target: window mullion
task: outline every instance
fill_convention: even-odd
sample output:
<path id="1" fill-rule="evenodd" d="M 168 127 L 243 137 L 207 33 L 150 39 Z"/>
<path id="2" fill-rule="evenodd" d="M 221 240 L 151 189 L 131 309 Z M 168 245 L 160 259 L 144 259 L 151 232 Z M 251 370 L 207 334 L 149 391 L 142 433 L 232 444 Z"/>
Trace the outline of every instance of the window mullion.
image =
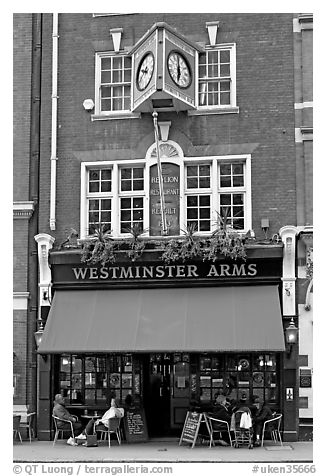
<path id="1" fill-rule="evenodd" d="M 112 211 L 111 215 L 112 225 L 112 232 L 113 236 L 117 236 L 119 233 L 120 210 L 119 185 L 119 173 L 118 164 L 114 162 L 112 173 Z"/>

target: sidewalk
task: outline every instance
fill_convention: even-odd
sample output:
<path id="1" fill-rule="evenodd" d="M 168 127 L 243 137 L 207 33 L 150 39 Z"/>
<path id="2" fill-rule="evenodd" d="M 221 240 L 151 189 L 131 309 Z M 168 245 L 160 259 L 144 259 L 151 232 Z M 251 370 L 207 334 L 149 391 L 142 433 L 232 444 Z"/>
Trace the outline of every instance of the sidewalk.
<path id="1" fill-rule="evenodd" d="M 18 441 L 13 442 L 13 459 L 14 463 L 27 462 L 60 462 L 64 463 L 79 462 L 105 463 L 112 462 L 216 462 L 231 463 L 260 462 L 298 462 L 313 463 L 313 442 L 298 442 L 284 443 L 283 447 L 274 445 L 267 440 L 266 446 L 252 449 L 216 446 L 211 448 L 209 446 L 197 445 L 193 448 L 183 445 L 179 446 L 178 439 L 166 441 L 150 441 L 145 443 L 131 444 L 123 443 L 120 447 L 116 441 L 111 441 L 111 449 L 106 442 L 101 442 L 98 447 L 88 448 L 82 446 L 72 447 L 66 444 L 65 440 L 59 440 L 53 447 L 53 442 L 35 441 L 23 441 L 23 445 Z"/>

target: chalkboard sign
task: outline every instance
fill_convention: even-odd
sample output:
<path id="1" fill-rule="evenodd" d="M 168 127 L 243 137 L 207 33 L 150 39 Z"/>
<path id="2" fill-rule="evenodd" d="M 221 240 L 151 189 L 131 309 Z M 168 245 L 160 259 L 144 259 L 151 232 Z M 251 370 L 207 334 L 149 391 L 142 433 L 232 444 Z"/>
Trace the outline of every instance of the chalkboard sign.
<path id="1" fill-rule="evenodd" d="M 145 415 L 143 408 L 130 408 L 125 411 L 125 415 L 123 419 L 126 441 L 129 442 L 143 442 L 148 440 L 148 433 Z"/>
<path id="2" fill-rule="evenodd" d="M 207 422 L 204 414 L 195 412 L 187 412 L 184 424 L 183 429 L 179 443 L 180 446 L 182 442 L 189 443 L 194 447 L 197 439 L 200 426 L 202 422 L 205 422 L 207 426 Z M 209 426 L 208 431 L 210 432 Z"/>

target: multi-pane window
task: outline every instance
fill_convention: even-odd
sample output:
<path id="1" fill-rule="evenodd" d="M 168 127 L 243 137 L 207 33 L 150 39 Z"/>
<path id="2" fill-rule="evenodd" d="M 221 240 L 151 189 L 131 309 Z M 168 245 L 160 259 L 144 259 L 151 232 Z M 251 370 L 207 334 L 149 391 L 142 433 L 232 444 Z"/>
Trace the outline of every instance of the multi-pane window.
<path id="1" fill-rule="evenodd" d="M 210 188 L 210 165 L 192 165 L 187 167 L 187 189 L 194 188 Z"/>
<path id="2" fill-rule="evenodd" d="M 122 111 L 129 111 L 131 106 L 131 57 L 119 55 L 120 56 L 100 56 L 100 65 L 99 102 L 99 112 L 103 113 L 107 112 Z"/>
<path id="3" fill-rule="evenodd" d="M 194 165 L 190 165 L 186 166 L 186 209 L 187 227 L 191 227 L 195 230 L 201 232 L 210 231 L 211 227 L 211 166 L 208 164 L 198 164 Z M 200 193 L 194 193 L 196 189 Z"/>
<path id="4" fill-rule="evenodd" d="M 137 227 L 139 230 L 143 230 L 144 226 L 144 171 L 143 167 L 124 167 L 120 169 L 120 191 L 121 195 L 120 200 L 120 233 L 127 233 L 131 230 L 129 229 Z"/>
<path id="5" fill-rule="evenodd" d="M 105 407 L 109 404 L 112 396 L 115 396 L 120 403 L 123 404 L 128 394 L 139 394 L 141 391 L 141 375 L 139 362 L 137 358 L 129 354 L 91 355 L 77 355 L 65 354 L 60 356 L 60 361 L 59 388 L 66 400 L 67 404 L 99 405 Z"/>
<path id="6" fill-rule="evenodd" d="M 216 394 L 224 393 L 231 400 L 238 400 L 243 393 L 246 393 L 248 401 L 252 401 L 255 396 L 259 397 L 263 401 L 265 400 L 274 407 L 279 406 L 280 389 L 278 385 L 279 377 L 279 365 L 276 353 L 258 353 L 256 354 L 204 354 L 200 355 L 199 360 L 200 373 L 199 376 L 199 393 L 201 402 L 211 402 Z"/>
<path id="7" fill-rule="evenodd" d="M 244 163 L 222 163 L 219 168 L 219 212 L 221 216 L 227 220 L 227 225 L 237 230 L 243 230 L 245 223 L 245 192 L 244 188 L 245 184 L 244 169 Z"/>
<path id="8" fill-rule="evenodd" d="M 207 50 L 205 53 L 199 55 L 199 68 L 198 107 L 207 107 L 230 106 L 235 105 L 235 78 L 233 78 L 234 65 L 231 63 L 235 61 L 233 46 Z"/>
<path id="9" fill-rule="evenodd" d="M 101 223 L 105 231 L 111 230 L 112 196 L 111 198 L 112 190 L 112 169 L 91 169 L 88 173 L 88 233 L 93 234 L 99 227 Z"/>
<path id="10" fill-rule="evenodd" d="M 212 232 L 222 222 L 236 231 L 245 232 L 251 228 L 250 158 L 242 156 L 220 157 L 212 157 L 188 158 L 174 165 L 171 174 L 163 170 L 163 182 L 167 219 L 175 219 L 178 230 L 184 230 L 188 227 L 197 232 L 205 234 Z M 160 201 L 158 184 L 153 181 L 157 179 L 151 175 L 151 168 L 144 162 L 109 161 L 101 163 L 88 163 L 83 166 L 82 181 L 83 186 L 82 191 L 83 204 L 81 208 L 81 238 L 91 235 L 102 225 L 102 231 L 110 231 L 116 237 L 132 233 L 135 228 L 145 233 L 150 229 L 152 217 L 160 214 Z M 178 180 L 178 188 L 174 188 L 175 178 L 174 173 Z M 154 197 L 156 201 L 154 205 L 149 199 Z"/>
<path id="11" fill-rule="evenodd" d="M 187 197 L 187 226 L 192 226 L 196 231 L 200 231 L 202 232 L 206 231 L 210 231 L 210 214 L 211 208 L 210 199 L 211 199 L 210 195 L 191 195 Z"/>

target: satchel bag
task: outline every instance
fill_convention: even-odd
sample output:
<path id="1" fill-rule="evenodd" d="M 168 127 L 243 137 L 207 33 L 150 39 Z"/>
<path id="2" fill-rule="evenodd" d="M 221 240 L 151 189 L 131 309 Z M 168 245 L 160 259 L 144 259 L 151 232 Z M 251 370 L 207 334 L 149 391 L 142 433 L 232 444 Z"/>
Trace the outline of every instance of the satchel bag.
<path id="1" fill-rule="evenodd" d="M 97 435 L 95 434 L 91 435 L 87 435 L 87 437 L 85 445 L 87 447 L 96 447 L 98 446 Z"/>

